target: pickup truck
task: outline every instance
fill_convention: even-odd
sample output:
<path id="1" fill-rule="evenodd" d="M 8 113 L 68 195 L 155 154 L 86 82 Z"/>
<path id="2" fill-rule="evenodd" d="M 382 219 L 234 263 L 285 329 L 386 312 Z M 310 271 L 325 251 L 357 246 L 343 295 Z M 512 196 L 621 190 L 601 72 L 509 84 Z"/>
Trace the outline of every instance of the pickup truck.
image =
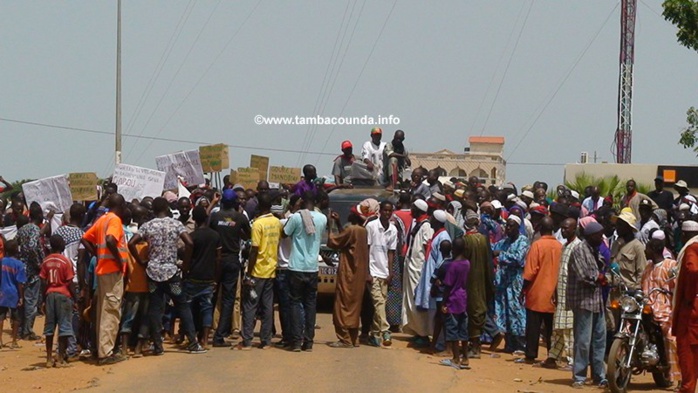
<path id="1" fill-rule="evenodd" d="M 324 213 L 329 217 L 332 211 L 338 212 L 342 223 L 346 226 L 350 209 L 358 204 L 362 201 L 368 198 L 373 198 L 380 202 L 387 199 L 395 201 L 395 197 L 393 193 L 388 192 L 382 187 L 362 187 L 356 185 L 352 189 L 340 189 L 329 193 L 329 209 Z M 339 255 L 338 251 L 327 247 L 327 232 L 325 232 L 320 250 L 319 272 L 318 283 L 318 293 L 321 295 L 329 295 L 334 296 L 336 283 L 337 266 L 339 263 Z M 324 261 L 328 259 L 336 265 L 334 266 L 328 266 Z M 331 226 L 330 231 L 337 233 L 340 229 Z M 332 221 L 327 225 L 335 225 Z"/>

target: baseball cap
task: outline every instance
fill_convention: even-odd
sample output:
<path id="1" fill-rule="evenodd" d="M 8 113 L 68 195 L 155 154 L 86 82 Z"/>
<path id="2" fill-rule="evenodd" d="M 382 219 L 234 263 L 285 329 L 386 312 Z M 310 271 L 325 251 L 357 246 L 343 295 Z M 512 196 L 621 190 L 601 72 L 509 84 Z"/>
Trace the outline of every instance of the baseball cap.
<path id="1" fill-rule="evenodd" d="M 382 134 L 382 129 L 378 127 L 376 127 L 371 129 L 371 135 L 378 134 Z"/>
<path id="2" fill-rule="evenodd" d="M 652 202 L 648 199 L 642 199 L 639 205 L 641 207 L 652 207 Z"/>
<path id="3" fill-rule="evenodd" d="M 225 203 L 230 202 L 236 201 L 238 197 L 236 192 L 232 189 L 225 189 L 222 194 L 221 201 Z"/>
<path id="4" fill-rule="evenodd" d="M 658 176 L 656 177 L 655 177 L 654 181 L 662 181 L 663 183 L 664 179 L 663 176 Z"/>
<path id="5" fill-rule="evenodd" d="M 341 150 L 347 149 L 348 148 L 352 148 L 353 146 L 351 142 L 352 141 L 346 140 L 342 142 L 341 146 Z"/>
<path id="6" fill-rule="evenodd" d="M 675 187 L 680 188 L 688 188 L 687 184 L 684 180 L 680 180 L 675 183 Z"/>

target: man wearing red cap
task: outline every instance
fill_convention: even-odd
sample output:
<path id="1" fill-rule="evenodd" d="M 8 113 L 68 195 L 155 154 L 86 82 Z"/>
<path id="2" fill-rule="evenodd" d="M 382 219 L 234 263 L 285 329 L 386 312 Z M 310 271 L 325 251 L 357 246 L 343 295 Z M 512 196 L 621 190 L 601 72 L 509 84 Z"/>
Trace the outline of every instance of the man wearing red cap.
<path id="1" fill-rule="evenodd" d="M 371 140 L 365 142 L 362 147 L 361 154 L 361 159 L 366 165 L 368 170 L 373 172 L 375 178 L 379 184 L 384 184 L 383 173 L 383 153 L 386 143 L 381 141 L 382 137 L 382 129 L 377 127 L 376 127 L 371 130 Z"/>
<path id="2" fill-rule="evenodd" d="M 343 154 L 337 157 L 334 161 L 332 173 L 335 178 L 335 184 L 339 186 L 343 184 L 347 181 L 351 173 L 351 167 L 355 160 L 355 156 L 353 154 L 353 146 L 350 140 L 346 140 L 342 142 L 341 147 Z"/>

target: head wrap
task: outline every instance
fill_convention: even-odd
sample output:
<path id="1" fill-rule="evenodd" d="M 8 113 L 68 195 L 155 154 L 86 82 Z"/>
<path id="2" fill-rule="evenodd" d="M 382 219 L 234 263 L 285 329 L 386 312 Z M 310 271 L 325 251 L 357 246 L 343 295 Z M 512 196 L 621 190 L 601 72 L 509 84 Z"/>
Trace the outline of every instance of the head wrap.
<path id="1" fill-rule="evenodd" d="M 509 221 L 509 220 L 513 221 L 518 224 L 520 228 L 521 226 L 522 221 L 518 216 L 514 215 L 510 215 L 507 220 Z"/>
<path id="2" fill-rule="evenodd" d="M 579 226 L 583 229 L 591 223 L 596 222 L 598 221 L 594 218 L 590 216 L 588 216 L 581 218 L 579 221 Z"/>
<path id="3" fill-rule="evenodd" d="M 653 214 L 657 217 L 658 222 L 657 222 L 661 228 L 665 227 L 667 224 L 667 214 L 665 210 L 660 208 L 653 210 Z"/>
<path id="4" fill-rule="evenodd" d="M 495 210 L 498 210 L 502 208 L 503 207 L 500 201 L 495 199 L 491 202 L 492 206 Z"/>
<path id="5" fill-rule="evenodd" d="M 685 232 L 698 232 L 698 222 L 690 220 L 686 220 L 688 221 L 684 221 L 682 225 L 681 230 Z"/>
<path id="6" fill-rule="evenodd" d="M 524 196 L 531 199 L 534 199 L 534 194 L 529 190 L 525 190 L 527 191 L 523 191 L 522 196 Z"/>
<path id="7" fill-rule="evenodd" d="M 420 199 L 418 199 L 413 202 L 413 204 L 414 206 L 421 211 L 426 213 L 428 209 L 428 205 L 427 204 L 424 200 Z"/>
<path id="8" fill-rule="evenodd" d="M 177 196 L 174 192 L 170 191 L 166 191 L 163 195 L 163 199 L 164 197 L 166 199 L 168 203 L 172 203 L 177 201 L 178 197 Z"/>
<path id="9" fill-rule="evenodd" d="M 600 232 L 603 231 L 603 226 L 597 222 L 593 221 L 595 222 L 592 222 L 588 223 L 584 229 L 584 234 L 585 236 L 589 236 Z"/>
<path id="10" fill-rule="evenodd" d="M 517 200 L 519 201 L 516 201 L 516 205 L 520 207 L 521 209 L 525 211 L 527 208 L 527 206 L 525 202 L 521 200 Z"/>
<path id="11" fill-rule="evenodd" d="M 380 205 L 378 201 L 372 198 L 367 198 L 360 202 L 356 207 L 356 211 L 361 217 L 365 219 L 378 214 L 380 207 Z"/>
<path id="12" fill-rule="evenodd" d="M 661 230 L 655 230 L 652 234 L 651 239 L 665 240 L 666 237 L 664 232 Z"/>
<path id="13" fill-rule="evenodd" d="M 448 219 L 446 212 L 443 210 L 435 210 L 433 214 L 434 218 L 438 221 L 442 223 L 445 223 Z"/>
<path id="14" fill-rule="evenodd" d="M 466 210 L 465 216 L 468 221 L 474 219 L 480 220 L 479 219 L 479 215 L 474 211 L 470 209 Z"/>

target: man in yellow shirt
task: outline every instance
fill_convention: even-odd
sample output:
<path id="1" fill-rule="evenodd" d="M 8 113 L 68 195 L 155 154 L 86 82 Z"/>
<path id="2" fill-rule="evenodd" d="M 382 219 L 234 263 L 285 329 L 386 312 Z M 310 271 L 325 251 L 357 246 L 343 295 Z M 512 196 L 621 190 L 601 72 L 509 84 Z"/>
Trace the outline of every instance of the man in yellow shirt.
<path id="1" fill-rule="evenodd" d="M 250 350 L 254 331 L 256 317 L 261 314 L 260 348 L 265 349 L 270 347 L 272 336 L 273 312 L 273 283 L 277 266 L 278 250 L 282 227 L 280 220 L 271 214 L 272 200 L 270 194 L 259 194 L 258 199 L 258 208 L 261 214 L 253 221 L 251 229 L 251 245 L 248 268 L 243 283 L 243 312 L 242 341 L 237 348 L 241 350 Z"/>

